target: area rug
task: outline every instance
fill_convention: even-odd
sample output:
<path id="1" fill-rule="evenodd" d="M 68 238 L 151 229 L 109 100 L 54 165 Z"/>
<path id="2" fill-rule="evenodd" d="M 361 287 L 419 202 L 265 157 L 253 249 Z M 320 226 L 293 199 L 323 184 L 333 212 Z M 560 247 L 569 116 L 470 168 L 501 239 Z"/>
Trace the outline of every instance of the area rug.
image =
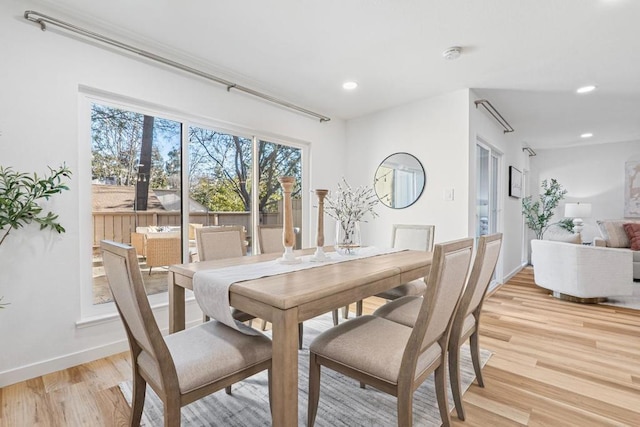
<path id="1" fill-rule="evenodd" d="M 348 427 L 397 426 L 396 399 L 371 387 L 361 389 L 358 382 L 328 369 L 322 368 L 320 399 L 316 421 L 317 427 L 342 426 Z M 263 372 L 232 386 L 232 395 L 228 395 L 222 390 L 182 408 L 181 414 L 183 427 L 208 426 L 242 427 L 271 425 L 271 418 L 269 408 L 267 374 Z M 299 425 L 306 425 L 308 386 L 308 345 L 319 333 L 333 326 L 331 315 L 327 314 L 304 322 L 304 347 L 299 352 Z M 413 412 L 415 426 L 440 426 L 441 422 L 437 405 L 432 375 L 414 393 Z M 142 425 L 147 426 L 163 426 L 163 409 L 162 402 L 152 390 L 147 386 Z M 468 346 L 461 348 L 461 378 L 465 392 L 475 378 Z M 131 382 L 125 382 L 119 385 L 123 394 L 130 405 L 132 396 Z M 491 354 L 488 350 L 481 350 L 482 365 L 486 364 Z M 453 410 L 453 400 L 449 390 L 449 408 Z"/>

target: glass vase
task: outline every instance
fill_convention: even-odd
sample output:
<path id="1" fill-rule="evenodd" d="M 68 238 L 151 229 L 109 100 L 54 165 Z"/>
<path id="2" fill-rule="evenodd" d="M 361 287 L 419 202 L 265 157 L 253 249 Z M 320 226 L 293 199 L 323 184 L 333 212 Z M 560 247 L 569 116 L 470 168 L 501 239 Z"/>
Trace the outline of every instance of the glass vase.
<path id="1" fill-rule="evenodd" d="M 335 248 L 336 252 L 342 255 L 356 255 L 361 245 L 361 241 L 360 222 L 353 222 L 345 223 L 337 222 L 336 227 L 336 239 Z"/>

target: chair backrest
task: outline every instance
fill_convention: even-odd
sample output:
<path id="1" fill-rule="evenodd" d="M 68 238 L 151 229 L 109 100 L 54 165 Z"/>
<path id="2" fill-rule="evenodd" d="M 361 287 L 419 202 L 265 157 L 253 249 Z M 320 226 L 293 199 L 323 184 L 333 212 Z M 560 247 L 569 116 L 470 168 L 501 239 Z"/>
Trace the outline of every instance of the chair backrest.
<path id="1" fill-rule="evenodd" d="M 203 261 L 239 257 L 244 256 L 244 231 L 242 226 L 214 226 L 212 227 L 203 227 L 195 229 L 196 235 L 196 242 L 199 260 Z"/>
<path id="2" fill-rule="evenodd" d="M 441 346 L 445 347 L 451 327 L 454 313 L 460 300 L 470 267 L 473 250 L 473 238 L 463 239 L 435 245 L 432 264 L 427 283 L 427 291 L 425 295 L 405 353 L 405 357 L 419 357 L 420 353 L 437 341 L 441 341 Z"/>
<path id="3" fill-rule="evenodd" d="M 197 223 L 189 223 L 188 229 L 189 231 L 188 232 L 189 240 L 194 240 L 196 239 L 195 230 L 198 228 L 202 228 L 203 226 L 203 224 Z"/>
<path id="4" fill-rule="evenodd" d="M 502 233 L 494 233 L 496 234 L 482 236 L 479 238 L 475 258 L 468 282 L 462 297 L 454 322 L 459 319 L 464 320 L 471 313 L 481 306 L 483 300 L 488 288 L 494 273 L 500 253 L 502 241 Z"/>
<path id="5" fill-rule="evenodd" d="M 418 225 L 394 224 L 392 231 L 392 248 L 428 251 L 432 251 L 434 243 L 434 235 L 435 225 Z"/>
<path id="6" fill-rule="evenodd" d="M 258 230 L 259 236 L 259 241 L 260 253 L 264 254 L 269 253 L 280 253 L 284 252 L 283 233 L 283 225 L 261 225 Z"/>
<path id="7" fill-rule="evenodd" d="M 145 290 L 143 280 L 137 260 L 135 249 L 125 244 L 102 240 L 100 244 L 105 272 L 112 295 L 125 327 L 128 337 L 132 353 L 132 364 L 136 360 L 139 353 L 143 351 L 151 357 L 158 365 L 158 369 L 168 376 L 175 376 L 175 367 L 170 363 L 171 357 L 154 317 Z M 163 382 L 170 378 L 163 378 Z"/>

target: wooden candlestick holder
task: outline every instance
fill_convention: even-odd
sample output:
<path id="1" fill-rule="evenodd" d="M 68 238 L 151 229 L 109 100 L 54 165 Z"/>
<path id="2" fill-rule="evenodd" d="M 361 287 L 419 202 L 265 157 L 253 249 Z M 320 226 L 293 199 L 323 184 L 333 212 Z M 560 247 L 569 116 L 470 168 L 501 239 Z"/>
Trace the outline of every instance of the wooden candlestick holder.
<path id="1" fill-rule="evenodd" d="M 292 264 L 301 263 L 300 259 L 295 257 L 293 253 L 293 248 L 295 241 L 295 236 L 293 226 L 292 201 L 291 195 L 295 181 L 294 177 L 279 177 L 278 179 L 283 189 L 284 210 L 283 231 L 283 240 L 284 252 L 282 257 L 277 260 L 279 263 L 286 264 Z"/>
<path id="2" fill-rule="evenodd" d="M 325 254 L 323 249 L 324 243 L 324 198 L 328 195 L 328 190 L 324 189 L 316 189 L 315 192 L 318 198 L 318 216 L 317 225 L 316 242 L 317 246 L 314 254 L 311 258 L 311 261 L 318 262 L 323 262 L 328 260 L 331 258 Z"/>

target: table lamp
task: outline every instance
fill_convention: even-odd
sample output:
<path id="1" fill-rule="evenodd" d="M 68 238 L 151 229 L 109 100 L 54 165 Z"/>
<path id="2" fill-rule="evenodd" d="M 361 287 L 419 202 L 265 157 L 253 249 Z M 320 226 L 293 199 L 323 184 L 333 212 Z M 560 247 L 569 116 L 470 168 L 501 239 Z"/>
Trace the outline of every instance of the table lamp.
<path id="1" fill-rule="evenodd" d="M 583 220 L 582 218 L 591 216 L 591 211 L 592 205 L 589 203 L 581 203 L 565 203 L 565 209 L 564 216 L 573 219 L 574 229 L 577 234 L 580 234 L 583 228 Z"/>

